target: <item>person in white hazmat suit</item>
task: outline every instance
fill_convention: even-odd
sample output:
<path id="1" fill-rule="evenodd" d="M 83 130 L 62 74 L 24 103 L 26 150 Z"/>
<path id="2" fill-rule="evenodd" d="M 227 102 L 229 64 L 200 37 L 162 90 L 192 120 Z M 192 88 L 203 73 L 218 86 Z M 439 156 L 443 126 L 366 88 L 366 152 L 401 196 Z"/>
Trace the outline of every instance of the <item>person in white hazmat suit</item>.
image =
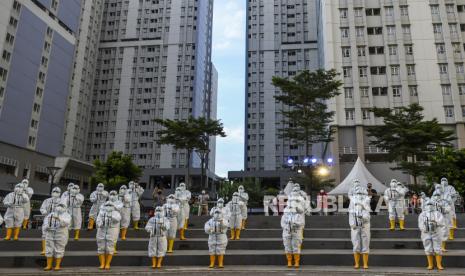
<path id="1" fill-rule="evenodd" d="M 155 212 L 153 217 L 149 219 L 145 228 L 150 235 L 148 249 L 148 254 L 152 261 L 152 268 L 161 268 L 163 259 L 165 257 L 167 249 L 167 232 L 170 228 L 170 223 L 169 219 L 164 216 L 164 212 L 163 207 L 159 206 L 155 208 Z"/>
<path id="2" fill-rule="evenodd" d="M 400 230 L 405 230 L 405 195 L 409 190 L 396 180 L 392 179 L 390 183 L 390 188 L 386 189 L 384 193 L 384 198 L 387 203 L 388 207 L 390 228 L 391 231 L 395 230 L 396 220 L 397 218 L 399 222 L 399 226 Z"/>
<path id="3" fill-rule="evenodd" d="M 164 214 L 170 225 L 169 229 L 167 231 L 167 238 L 168 246 L 167 253 L 173 253 L 174 241 L 176 237 L 176 233 L 178 228 L 178 214 L 180 211 L 179 205 L 177 204 L 175 196 L 172 194 L 167 197 L 167 201 L 166 202 L 163 206 Z"/>
<path id="4" fill-rule="evenodd" d="M 213 216 L 216 210 L 220 210 L 220 211 L 222 214 L 223 218 L 228 220 L 229 222 L 230 214 L 229 210 L 226 207 L 224 203 L 224 199 L 223 198 L 219 198 L 217 201 L 217 202 L 216 206 L 213 207 L 210 212 L 210 216 Z"/>
<path id="5" fill-rule="evenodd" d="M 66 246 L 68 242 L 69 234 L 69 230 L 68 228 L 71 222 L 71 216 L 67 213 L 66 209 L 66 204 L 62 202 L 59 202 L 50 213 L 47 214 L 43 222 L 42 231 L 45 237 L 45 255 L 47 259 L 47 266 L 43 269 L 46 271 L 52 270 L 53 260 L 55 260 L 55 265 L 54 270 L 61 270 L 61 263 L 64 256 Z"/>
<path id="6" fill-rule="evenodd" d="M 455 202 L 456 202 L 459 195 L 458 194 L 455 189 L 452 185 L 449 185 L 448 181 L 445 177 L 441 179 L 441 184 L 443 192 L 443 198 L 449 201 L 450 201 L 451 211 L 449 215 L 450 215 L 450 223 L 449 236 L 449 240 L 454 240 L 455 235 L 455 231 L 457 228 L 457 222 L 455 206 Z"/>
<path id="7" fill-rule="evenodd" d="M 359 180 L 357 179 L 353 179 L 352 181 L 352 185 L 350 189 L 349 188 L 348 197 L 350 199 L 352 199 L 353 196 L 355 196 L 357 190 L 361 188 L 363 188 Z"/>
<path id="8" fill-rule="evenodd" d="M 305 218 L 303 212 L 298 212 L 297 209 L 300 208 L 300 204 L 296 201 L 291 201 L 288 206 L 284 209 L 284 213 L 281 219 L 281 226 L 283 230 L 282 237 L 287 261 L 287 265 L 290 269 L 293 265 L 294 260 L 294 267 L 296 268 L 300 267 L 300 262 L 301 246 L 303 241 L 301 233 L 303 230 Z"/>
<path id="9" fill-rule="evenodd" d="M 218 259 L 218 268 L 224 268 L 224 257 L 226 249 L 228 242 L 227 234 L 228 226 L 228 220 L 223 217 L 220 210 L 216 210 L 212 218 L 207 221 L 204 228 L 205 233 L 209 235 L 208 242 L 209 251 L 210 259 L 210 264 L 209 268 L 215 268 L 215 263 L 217 257 Z"/>
<path id="10" fill-rule="evenodd" d="M 451 218 L 450 214 L 451 210 L 451 207 L 448 201 L 443 198 L 442 189 L 442 188 L 439 183 L 438 185 L 437 183 L 436 188 L 436 189 L 433 193 L 431 200 L 435 206 L 435 210 L 439 212 L 443 215 L 444 225 L 444 231 L 442 231 L 442 240 L 441 244 L 442 248 L 442 251 L 447 251 L 446 248 L 446 241 L 448 240 L 449 236 L 449 232 L 451 224 L 450 220 Z"/>
<path id="11" fill-rule="evenodd" d="M 421 232 L 421 238 L 427 258 L 428 265 L 427 269 L 431 271 L 434 267 L 434 259 L 436 259 L 436 266 L 439 270 L 443 270 L 442 261 L 442 241 L 444 236 L 445 226 L 444 218 L 441 212 L 437 211 L 435 207 L 435 203 L 429 199 L 425 201 L 423 210 L 418 219 L 418 226 Z"/>
<path id="12" fill-rule="evenodd" d="M 101 206 L 107 201 L 108 197 L 108 192 L 104 190 L 104 184 L 100 182 L 97 186 L 95 191 L 91 193 L 90 197 L 90 201 L 92 204 L 91 208 L 89 212 L 88 230 L 92 230 L 94 227 L 95 221 L 98 215 Z"/>
<path id="13" fill-rule="evenodd" d="M 304 218 L 303 223 L 303 227 L 301 232 L 301 236 L 302 240 L 304 238 L 305 220 L 305 216 L 307 208 L 307 199 L 303 197 L 300 189 L 300 185 L 298 184 L 294 186 L 294 187 L 288 198 L 288 205 L 290 205 L 292 201 L 294 203 L 293 207 L 294 206 L 299 214 L 302 214 Z M 296 186 L 299 185 L 299 187 Z"/>
<path id="14" fill-rule="evenodd" d="M 245 190 L 243 185 L 240 185 L 238 188 L 239 199 L 243 202 L 243 206 L 242 204 L 241 209 L 242 221 L 241 230 L 243 230 L 245 229 L 248 216 L 248 208 L 247 203 L 248 205 L 249 196 L 247 192 Z"/>
<path id="15" fill-rule="evenodd" d="M 190 208 L 189 201 L 190 201 L 192 196 L 190 191 L 188 189 L 187 191 L 186 184 L 184 183 L 180 183 L 179 186 L 183 195 L 183 199 L 184 199 L 181 203 L 180 209 L 181 208 L 183 209 L 184 217 L 184 225 L 183 223 L 184 230 L 187 230 L 188 226 L 188 223 L 190 215 Z"/>
<path id="16" fill-rule="evenodd" d="M 186 240 L 185 235 L 185 213 L 186 209 L 184 208 L 183 207 L 185 202 L 187 201 L 186 194 L 182 192 L 182 188 L 181 187 L 177 187 L 175 191 L 175 195 L 176 201 L 179 207 L 179 211 L 177 215 L 177 227 L 179 231 L 180 235 L 180 240 Z"/>
<path id="17" fill-rule="evenodd" d="M 84 201 L 84 196 L 80 192 L 79 186 L 73 184 L 70 190 L 67 194 L 63 193 L 62 197 L 62 201 L 66 204 L 67 210 L 71 217 L 71 223 L 69 229 L 74 231 L 74 240 L 79 240 L 80 234 L 80 230 L 82 226 L 82 212 L 81 207 Z"/>
<path id="18" fill-rule="evenodd" d="M 63 198 L 67 197 L 66 198 L 68 197 L 70 192 L 72 188 L 75 184 L 73 183 L 69 183 L 67 187 L 67 190 L 62 193 L 61 197 Z"/>
<path id="19" fill-rule="evenodd" d="M 122 202 L 122 209 L 120 210 L 121 218 L 120 224 L 121 234 L 121 240 L 126 240 L 127 230 L 129 226 L 130 222 L 131 214 L 131 197 L 127 192 L 127 187 L 126 185 L 122 185 L 119 190 L 118 195 L 119 201 Z"/>
<path id="20" fill-rule="evenodd" d="M 127 191 L 131 198 L 130 209 L 131 218 L 133 222 L 133 226 L 135 230 L 139 230 L 140 210 L 140 204 L 139 202 L 144 190 L 139 184 L 133 181 L 130 181 L 128 185 L 128 189 Z"/>
<path id="21" fill-rule="evenodd" d="M 239 195 L 239 193 L 235 192 L 232 196 L 232 200 L 231 201 L 227 203 L 226 208 L 228 210 L 229 214 L 229 225 L 231 233 L 230 239 L 233 240 L 240 240 L 240 235 L 242 223 L 242 206 L 245 204 L 240 200 Z"/>
<path id="22" fill-rule="evenodd" d="M 121 216 L 121 212 L 123 208 L 123 204 L 119 199 L 118 192 L 114 190 L 113 190 L 109 192 L 108 201 L 108 202 L 112 203 L 115 208 L 115 210 L 119 212 Z M 120 232 L 121 226 L 121 219 L 118 225 L 118 237 Z M 117 240 L 116 238 L 115 245 L 115 250 L 114 254 L 117 254 L 117 248 L 116 250 L 118 238 Z"/>
<path id="23" fill-rule="evenodd" d="M 18 240 L 21 227 L 23 223 L 24 217 L 24 205 L 30 200 L 29 197 L 25 191 L 22 183 L 18 183 L 15 187 L 13 192 L 9 193 L 3 200 L 3 203 L 7 209 L 4 215 L 4 219 L 7 230 L 5 240 L 10 240 L 13 233 L 13 240 Z"/>
<path id="24" fill-rule="evenodd" d="M 351 230 L 351 240 L 353 245 L 354 263 L 354 268 L 356 269 L 360 268 L 360 256 L 363 256 L 363 268 L 366 269 L 368 268 L 368 259 L 370 248 L 370 241 L 371 237 L 370 230 L 370 214 L 371 210 L 370 205 L 370 200 L 366 190 L 367 189 L 359 188 L 354 191 L 355 195 L 352 196 L 351 205 L 349 208 L 349 223 Z"/>
<path id="25" fill-rule="evenodd" d="M 118 238 L 119 232 L 119 226 L 121 218 L 120 213 L 116 209 L 113 203 L 107 201 L 101 208 L 98 215 L 96 222 L 97 228 L 97 232 L 96 237 L 98 250 L 97 251 L 100 264 L 99 270 L 100 269 L 110 270 L 111 263 L 115 250 L 115 245 Z"/>
<path id="26" fill-rule="evenodd" d="M 25 192 L 29 198 L 29 201 L 24 204 L 24 217 L 22 227 L 24 230 L 27 229 L 29 222 L 31 211 L 31 203 L 30 201 L 34 193 L 33 189 L 30 187 L 29 186 L 29 182 L 27 179 L 23 179 L 21 183 L 23 184 L 23 188 Z"/>
<path id="27" fill-rule="evenodd" d="M 58 205 L 58 204 L 62 202 L 60 197 L 61 195 L 61 190 L 59 187 L 55 187 L 54 189 L 53 187 L 52 193 L 50 198 L 44 200 L 40 208 L 40 210 L 41 214 L 45 217 L 49 214 L 55 211 L 55 210 Z M 42 250 L 41 255 L 45 255 L 45 249 L 46 243 L 45 234 L 43 231 L 42 236 Z M 65 212 L 66 210 L 66 203 L 65 206 Z"/>

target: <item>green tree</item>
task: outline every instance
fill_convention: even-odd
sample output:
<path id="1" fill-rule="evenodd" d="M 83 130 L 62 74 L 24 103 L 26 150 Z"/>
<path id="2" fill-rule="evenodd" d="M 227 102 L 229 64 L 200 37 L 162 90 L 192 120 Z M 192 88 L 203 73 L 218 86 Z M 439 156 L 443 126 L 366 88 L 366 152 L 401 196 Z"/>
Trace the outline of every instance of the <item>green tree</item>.
<path id="1" fill-rule="evenodd" d="M 389 161 L 395 161 L 398 166 L 391 169 L 400 170 L 412 176 L 414 180 L 414 185 L 418 184 L 417 178 L 425 174 L 428 168 L 427 160 L 432 148 L 446 146 L 450 145 L 450 141 L 455 139 L 452 131 L 444 130 L 439 124 L 436 118 L 432 120 L 425 120 L 422 113 L 423 109 L 419 104 L 413 104 L 407 107 L 401 107 L 394 110 L 389 108 L 375 108 L 371 109 L 375 117 L 383 118 L 383 125 L 375 126 L 368 129 L 368 133 L 369 137 L 376 138 L 369 143 L 388 152 L 387 156 Z"/>
<path id="2" fill-rule="evenodd" d="M 157 132 L 159 138 L 156 142 L 159 144 L 172 145 L 175 149 L 182 150 L 186 150 L 187 162 L 187 166 L 186 185 L 190 185 L 190 170 L 191 166 L 190 161 L 192 154 L 195 149 L 198 152 L 202 162 L 202 180 L 205 173 L 205 161 L 208 156 L 210 138 L 215 136 L 226 137 L 226 135 L 223 129 L 223 124 L 218 120 L 213 120 L 202 117 L 196 118 L 190 117 L 186 120 L 157 119 L 153 120 L 164 128 Z"/>
<path id="3" fill-rule="evenodd" d="M 305 148 L 305 154 L 309 156 L 312 144 L 331 141 L 333 132 L 329 127 L 334 115 L 334 111 L 328 111 L 326 101 L 340 94 L 339 89 L 342 85 L 341 81 L 337 80 L 338 73 L 334 70 L 319 70 L 311 72 L 306 70 L 297 75 L 291 80 L 285 78 L 273 77 L 272 81 L 273 85 L 281 90 L 281 93 L 275 96 L 276 101 L 282 103 L 283 107 L 280 111 L 284 118 L 282 122 L 284 127 L 279 130 L 282 138 L 288 139 L 297 144 L 303 144 Z"/>
<path id="4" fill-rule="evenodd" d="M 428 183 L 432 184 L 435 183 L 439 183 L 442 177 L 447 177 L 449 184 L 454 186 L 457 191 L 462 195 L 465 195 L 465 149 L 456 150 L 456 149 L 449 147 L 444 148 L 439 148 L 432 154 L 430 158 L 431 164 L 427 171 L 426 176 Z"/>
<path id="5" fill-rule="evenodd" d="M 120 186 L 134 180 L 138 180 L 142 174 L 142 170 L 137 166 L 133 163 L 131 158 L 129 155 L 125 155 L 121 152 L 112 152 L 108 157 L 106 161 L 103 161 L 98 159 L 94 161 L 95 171 L 91 179 L 91 183 L 93 187 L 99 183 L 104 183 L 109 191 L 111 189 L 116 189 Z"/>

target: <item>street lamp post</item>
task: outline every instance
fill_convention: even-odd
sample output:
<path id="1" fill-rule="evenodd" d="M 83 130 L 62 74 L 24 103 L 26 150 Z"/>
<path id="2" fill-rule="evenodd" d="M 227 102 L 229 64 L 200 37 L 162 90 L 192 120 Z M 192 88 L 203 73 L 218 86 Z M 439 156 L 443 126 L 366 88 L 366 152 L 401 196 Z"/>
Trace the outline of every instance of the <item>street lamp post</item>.
<path id="1" fill-rule="evenodd" d="M 46 167 L 49 173 L 50 190 L 49 191 L 50 195 L 51 195 L 54 183 L 54 180 L 57 173 L 61 168 L 62 167 L 50 166 L 48 167 Z"/>

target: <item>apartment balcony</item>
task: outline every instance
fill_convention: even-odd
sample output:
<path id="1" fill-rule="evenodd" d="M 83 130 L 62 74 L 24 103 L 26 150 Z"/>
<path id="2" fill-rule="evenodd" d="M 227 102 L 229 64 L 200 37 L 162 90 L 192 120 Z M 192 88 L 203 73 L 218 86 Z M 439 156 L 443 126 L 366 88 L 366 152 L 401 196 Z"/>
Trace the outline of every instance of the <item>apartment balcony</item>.
<path id="1" fill-rule="evenodd" d="M 389 151 L 385 150 L 379 148 L 375 146 L 365 146 L 365 153 L 368 154 L 387 154 L 388 152 Z"/>
<path id="2" fill-rule="evenodd" d="M 342 155 L 346 155 L 357 154 L 357 149 L 356 147 L 348 146 L 344 146 L 339 148 L 339 153 Z"/>

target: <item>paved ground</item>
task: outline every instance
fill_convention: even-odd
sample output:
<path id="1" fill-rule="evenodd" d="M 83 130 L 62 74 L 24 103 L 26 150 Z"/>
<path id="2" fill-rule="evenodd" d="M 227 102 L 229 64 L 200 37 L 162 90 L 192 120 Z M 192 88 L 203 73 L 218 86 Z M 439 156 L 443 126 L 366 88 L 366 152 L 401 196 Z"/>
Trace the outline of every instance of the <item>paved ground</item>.
<path id="1" fill-rule="evenodd" d="M 374 267 L 367 270 L 355 270 L 350 267 L 332 267 L 310 266 L 304 266 L 297 270 L 274 266 L 231 266 L 224 269 L 210 269 L 203 267 L 167 267 L 160 270 L 153 270 L 149 268 L 139 267 L 115 267 L 110 271 L 101 271 L 95 268 L 86 268 L 82 267 L 70 268 L 66 267 L 61 272 L 47 272 L 37 269 L 24 269 L 20 268 L 14 269 L 0 269 L 0 275 L 12 275 L 16 276 L 37 275 L 129 275 L 152 275 L 155 273 L 158 275 L 187 275 L 191 276 L 204 275 L 241 276 L 272 276 L 283 275 L 287 276 L 320 275 L 330 276 L 353 275 L 371 275 L 375 276 L 392 275 L 465 275 L 465 269 L 447 269 L 441 272 L 415 268 L 392 268 Z"/>

